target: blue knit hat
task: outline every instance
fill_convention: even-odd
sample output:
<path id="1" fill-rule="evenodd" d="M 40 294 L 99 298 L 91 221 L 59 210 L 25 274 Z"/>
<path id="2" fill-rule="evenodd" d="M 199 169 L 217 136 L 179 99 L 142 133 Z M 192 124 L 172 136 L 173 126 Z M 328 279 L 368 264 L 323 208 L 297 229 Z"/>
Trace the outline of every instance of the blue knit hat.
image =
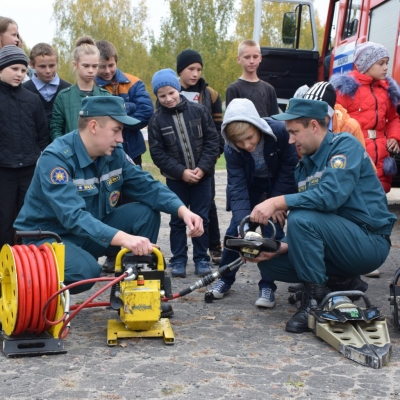
<path id="1" fill-rule="evenodd" d="M 180 82 L 179 81 L 175 73 L 172 69 L 168 68 L 166 69 L 162 69 L 155 73 L 152 79 L 152 84 L 153 92 L 157 97 L 157 92 L 159 88 L 166 86 L 170 86 L 174 88 L 180 92 L 181 88 Z"/>

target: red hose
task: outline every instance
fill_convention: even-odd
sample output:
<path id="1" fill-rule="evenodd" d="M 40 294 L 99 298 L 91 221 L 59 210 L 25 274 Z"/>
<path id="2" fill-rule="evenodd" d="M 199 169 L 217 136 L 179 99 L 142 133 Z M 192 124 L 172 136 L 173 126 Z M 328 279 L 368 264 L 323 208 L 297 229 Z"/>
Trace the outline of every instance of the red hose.
<path id="1" fill-rule="evenodd" d="M 32 316 L 33 304 L 33 297 L 32 278 L 28 258 L 24 251 L 21 248 L 21 246 L 14 246 L 13 249 L 14 254 L 18 254 L 22 275 L 19 279 L 23 279 L 25 284 L 25 289 L 24 293 L 21 293 L 25 300 L 25 304 L 26 308 L 22 310 L 18 310 L 17 319 L 22 318 L 23 322 L 19 330 L 14 330 L 14 334 L 17 335 L 21 333 L 26 331 L 30 326 Z"/>
<path id="2" fill-rule="evenodd" d="M 47 246 L 43 245 L 38 248 L 34 245 L 17 245 L 12 247 L 13 256 L 14 255 L 18 289 L 18 307 L 15 328 L 12 334 L 17 335 L 27 332 L 39 334 L 49 327 L 46 323 L 44 318 L 41 312 L 48 298 L 57 290 L 58 284 L 56 266 L 53 254 Z M 51 304 L 48 311 L 48 317 L 54 319 L 57 307 L 57 298 Z"/>
<path id="3" fill-rule="evenodd" d="M 43 244 L 38 247 L 32 244 L 28 246 L 24 245 L 17 245 L 12 247 L 13 256 L 14 255 L 18 289 L 18 304 L 15 328 L 12 335 L 18 335 L 28 330 L 31 333 L 40 333 L 52 326 L 64 322 L 58 335 L 61 339 L 65 338 L 69 330 L 68 325 L 78 312 L 84 308 L 98 307 L 103 306 L 109 306 L 110 302 L 104 302 L 92 303 L 92 300 L 112 286 L 125 278 L 129 274 L 125 273 L 116 278 L 101 277 L 89 279 L 73 283 L 58 290 L 58 277 L 56 265 L 53 253 L 47 245 Z M 96 292 L 80 305 L 74 305 L 69 308 L 74 311 L 69 316 L 66 312 L 58 320 L 54 320 L 56 315 L 58 300 L 58 296 L 65 291 L 78 286 L 101 281 L 106 281 L 110 282 Z"/>
<path id="4" fill-rule="evenodd" d="M 39 248 L 43 256 L 45 262 L 45 266 L 47 271 L 47 275 L 49 280 L 49 285 L 47 285 L 47 294 L 46 299 L 51 298 L 52 294 L 56 292 L 58 288 L 58 276 L 57 272 L 56 265 L 51 249 L 46 245 L 42 244 Z M 57 308 L 57 298 L 55 298 L 50 304 L 46 314 L 44 315 L 42 312 L 42 317 L 46 324 L 45 328 L 46 330 L 51 326 L 46 323 L 46 318 L 50 320 L 54 320 L 56 314 Z M 46 300 L 41 310 L 43 310 L 47 300 Z"/>
<path id="5" fill-rule="evenodd" d="M 59 338 L 63 339 L 67 336 L 68 332 L 68 328 L 67 326 L 72 319 L 76 316 L 78 312 L 84 308 L 89 307 L 93 307 L 91 301 L 112 286 L 118 282 L 123 280 L 129 274 L 125 273 L 120 276 L 116 278 L 110 278 L 106 277 L 94 278 L 88 279 L 73 283 L 69 285 L 62 288 L 52 295 L 47 301 L 43 309 L 43 313 L 44 313 L 50 302 L 60 294 L 67 290 L 84 284 L 102 281 L 110 281 L 109 283 L 100 289 L 91 296 L 81 304 L 76 307 L 74 305 L 74 312 L 69 316 L 65 313 L 60 319 L 56 321 L 52 321 L 46 320 L 47 323 L 51 325 L 55 325 L 63 321 L 64 321 L 63 325 L 60 330 L 59 334 Z"/>
<path id="6" fill-rule="evenodd" d="M 33 257 L 36 261 L 39 281 L 40 291 L 40 303 L 39 310 L 42 310 L 43 307 L 47 298 L 47 291 L 48 286 L 46 268 L 44 259 L 42 254 L 37 247 L 31 244 L 28 247 L 31 252 Z M 40 312 L 39 313 L 39 321 L 37 325 L 36 332 L 41 334 L 45 329 L 46 324 Z"/>
<path id="7" fill-rule="evenodd" d="M 22 332 L 24 328 L 25 324 L 25 319 L 27 303 L 26 304 L 25 293 L 26 288 L 25 285 L 25 277 L 20 258 L 17 251 L 11 248 L 14 256 L 16 273 L 18 278 L 17 280 L 18 290 L 18 300 L 17 298 L 18 304 L 17 315 L 15 327 L 13 333 L 18 334 Z"/>

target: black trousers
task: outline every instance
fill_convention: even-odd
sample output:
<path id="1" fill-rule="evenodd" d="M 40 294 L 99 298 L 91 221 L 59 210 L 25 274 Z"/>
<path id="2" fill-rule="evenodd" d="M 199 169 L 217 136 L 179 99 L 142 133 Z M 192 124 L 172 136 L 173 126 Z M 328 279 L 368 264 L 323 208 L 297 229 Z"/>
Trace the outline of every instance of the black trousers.
<path id="1" fill-rule="evenodd" d="M 8 168 L 0 167 L 0 185 L 2 189 L 2 193 L 0 196 L 0 249 L 5 244 L 14 245 L 14 233 L 13 224 L 15 219 L 22 207 L 24 202 L 25 196 L 31 182 L 35 169 L 35 165 L 18 168 Z"/>

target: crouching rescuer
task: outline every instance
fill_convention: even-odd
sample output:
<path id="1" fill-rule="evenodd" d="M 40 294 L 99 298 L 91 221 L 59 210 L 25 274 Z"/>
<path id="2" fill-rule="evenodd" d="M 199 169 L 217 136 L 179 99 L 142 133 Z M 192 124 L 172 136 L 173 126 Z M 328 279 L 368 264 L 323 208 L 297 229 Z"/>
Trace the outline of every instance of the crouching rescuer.
<path id="1" fill-rule="evenodd" d="M 290 136 L 289 143 L 293 143 L 302 157 L 295 171 L 295 179 L 297 186 L 297 193 L 273 197 L 255 206 L 250 216 L 251 220 L 260 224 L 267 224 L 270 217 L 278 210 L 289 210 L 287 236 L 283 238 L 280 249 L 275 253 L 262 252 L 255 260 L 261 272 L 274 280 L 293 283 L 303 283 L 301 306 L 286 324 L 286 331 L 300 333 L 308 331 L 308 312 L 312 300 L 319 302 L 331 291 L 356 290 L 366 291 L 368 285 L 360 279 L 359 275 L 367 274 L 381 266 L 387 258 L 391 246 L 390 235 L 397 216 L 388 211 L 386 195 L 372 166 L 367 153 L 358 140 L 348 133 L 338 135 L 328 131 L 325 119 L 328 110 L 326 102 L 304 99 L 290 99 L 286 112 L 272 117 L 284 121 Z"/>
<path id="2" fill-rule="evenodd" d="M 160 223 L 160 212 L 171 214 L 182 219 L 188 228 L 192 237 L 201 236 L 204 232 L 202 219 L 185 207 L 179 198 L 163 184 L 153 179 L 151 175 L 135 165 L 131 159 L 124 151 L 121 145 L 123 141 L 122 132 L 123 126 L 134 126 L 139 124 L 138 120 L 127 116 L 123 98 L 110 96 L 93 96 L 82 99 L 78 129 L 56 140 L 44 150 L 37 164 L 32 182 L 27 193 L 24 205 L 15 222 L 15 228 L 20 231 L 50 231 L 59 235 L 65 245 L 65 285 L 87 279 L 100 277 L 101 268 L 96 259 L 102 256 L 115 256 L 122 246 L 127 248 L 135 255 L 145 255 L 151 253 L 157 240 Z M 134 201 L 117 207 L 118 200 L 122 193 L 126 193 Z M 39 245 L 50 239 L 32 239 L 24 238 L 24 244 L 33 243 Z M 93 283 L 80 286 L 71 290 L 72 294 L 90 289 Z"/>

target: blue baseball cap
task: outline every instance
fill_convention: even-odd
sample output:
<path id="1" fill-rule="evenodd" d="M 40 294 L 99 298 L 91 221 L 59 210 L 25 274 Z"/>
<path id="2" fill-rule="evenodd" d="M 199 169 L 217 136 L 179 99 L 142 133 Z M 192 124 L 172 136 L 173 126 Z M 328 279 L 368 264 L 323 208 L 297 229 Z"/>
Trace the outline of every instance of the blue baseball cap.
<path id="1" fill-rule="evenodd" d="M 137 125 L 141 123 L 138 119 L 130 117 L 126 114 L 126 108 L 124 100 L 120 97 L 116 96 L 90 96 L 82 99 L 81 104 L 81 109 L 78 116 L 85 117 L 108 116 L 113 119 L 124 124 L 124 125 L 133 126 Z"/>
<path id="2" fill-rule="evenodd" d="M 289 101 L 285 112 L 270 116 L 274 119 L 284 121 L 291 120 L 303 117 L 311 118 L 319 120 L 325 120 L 328 113 L 328 104 L 324 101 L 314 100 L 299 98 L 291 98 Z"/>

